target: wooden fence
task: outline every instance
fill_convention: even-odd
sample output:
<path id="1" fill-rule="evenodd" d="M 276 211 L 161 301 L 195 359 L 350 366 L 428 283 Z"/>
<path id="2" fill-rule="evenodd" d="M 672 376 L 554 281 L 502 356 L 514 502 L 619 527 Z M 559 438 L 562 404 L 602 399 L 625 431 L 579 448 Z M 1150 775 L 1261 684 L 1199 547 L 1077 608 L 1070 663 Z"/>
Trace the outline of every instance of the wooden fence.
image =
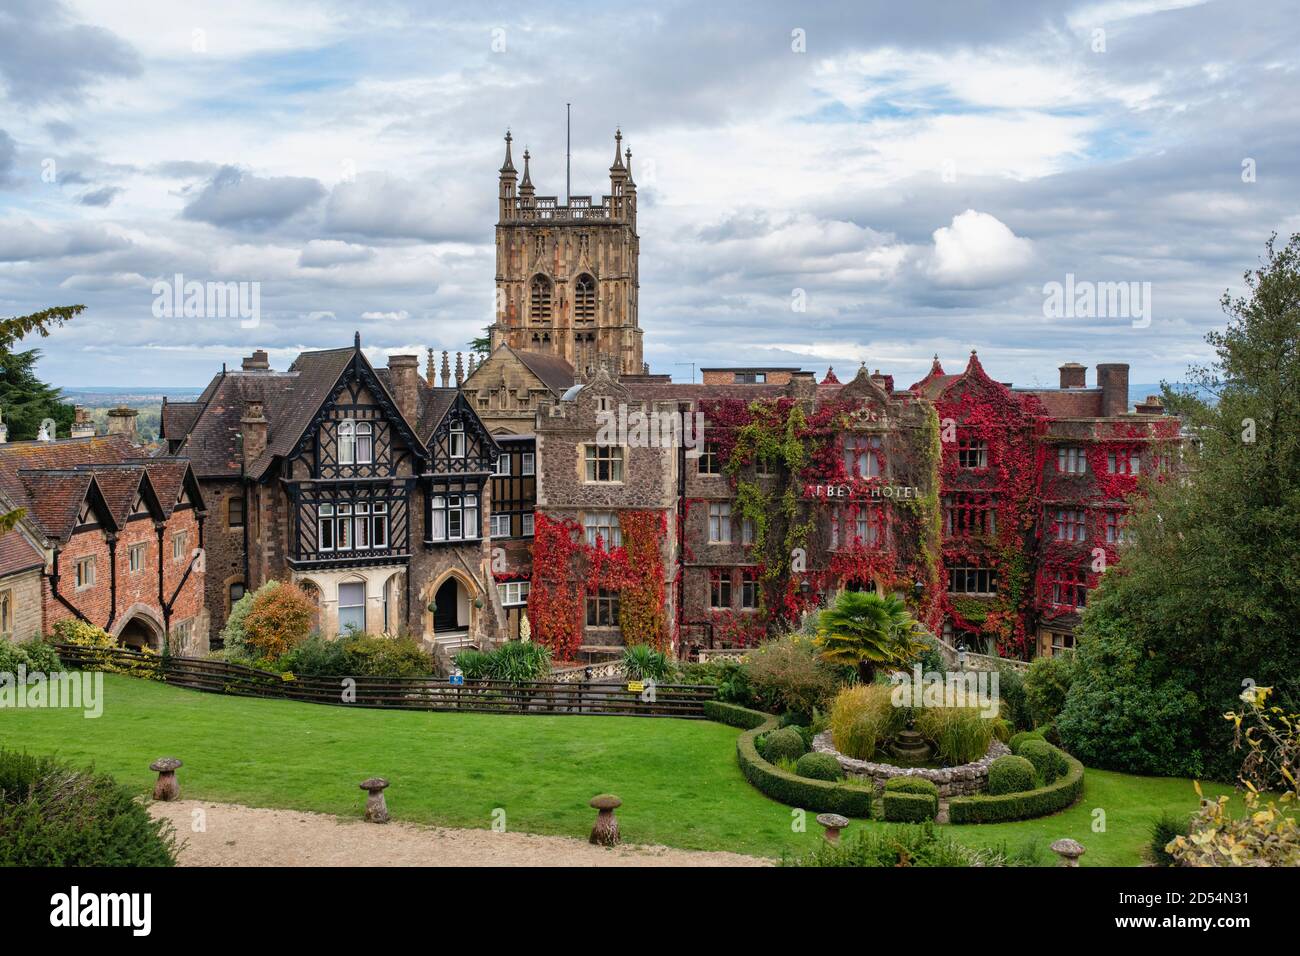
<path id="1" fill-rule="evenodd" d="M 644 690 L 629 690 L 627 683 L 583 681 L 543 681 L 515 682 L 466 679 L 463 685 L 453 685 L 446 678 L 328 677 L 287 676 L 220 660 L 146 654 L 128 649 L 97 649 L 59 643 L 55 646 L 65 667 L 117 671 L 196 690 L 240 696 L 282 699 L 345 706 L 433 711 L 559 715 L 580 714 L 704 719 L 703 702 L 714 699 L 717 689 L 706 685 L 655 685 Z"/>

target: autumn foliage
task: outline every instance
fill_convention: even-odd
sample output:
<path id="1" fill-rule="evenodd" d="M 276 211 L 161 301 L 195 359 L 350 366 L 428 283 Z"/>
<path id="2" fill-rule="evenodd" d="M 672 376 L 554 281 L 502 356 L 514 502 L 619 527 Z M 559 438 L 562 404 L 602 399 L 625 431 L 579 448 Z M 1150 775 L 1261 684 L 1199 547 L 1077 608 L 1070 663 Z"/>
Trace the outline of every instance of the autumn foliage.
<path id="1" fill-rule="evenodd" d="M 306 638 L 314 626 L 316 611 L 315 604 L 295 583 L 284 583 L 257 595 L 244 621 L 246 644 L 256 657 L 273 660 L 286 653 Z"/>

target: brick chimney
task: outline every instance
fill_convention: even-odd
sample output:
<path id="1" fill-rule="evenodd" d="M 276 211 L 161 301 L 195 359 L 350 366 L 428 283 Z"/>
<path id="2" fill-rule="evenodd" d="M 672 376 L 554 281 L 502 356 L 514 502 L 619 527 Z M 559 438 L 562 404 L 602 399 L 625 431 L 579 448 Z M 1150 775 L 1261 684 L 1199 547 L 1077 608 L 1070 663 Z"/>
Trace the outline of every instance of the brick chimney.
<path id="1" fill-rule="evenodd" d="M 94 433 L 94 426 L 87 409 L 82 406 L 74 406 L 74 421 L 71 426 L 70 437 L 74 438 L 93 437 Z"/>
<path id="2" fill-rule="evenodd" d="M 1128 410 L 1129 365 L 1125 363 L 1097 364 L 1097 382 L 1102 391 L 1102 403 L 1101 416 L 1110 417 L 1125 414 Z"/>
<path id="3" fill-rule="evenodd" d="M 125 435 L 131 443 L 135 443 L 137 439 L 137 433 L 136 426 L 138 413 L 136 409 L 120 406 L 109 410 L 108 415 L 108 434 L 112 435 L 117 434 Z"/>
<path id="4" fill-rule="evenodd" d="M 403 415 L 409 422 L 416 423 L 418 416 L 418 390 L 419 378 L 418 371 L 419 359 L 417 355 L 402 355 L 389 355 L 388 362 L 392 392 Z"/>
<path id="5" fill-rule="evenodd" d="M 243 439 L 243 459 L 246 470 L 263 454 L 267 447 L 269 435 L 269 424 L 264 415 L 263 402 L 260 397 L 251 397 L 244 400 L 244 413 L 240 420 Z"/>
<path id="6" fill-rule="evenodd" d="M 246 357 L 242 360 L 242 367 L 243 371 L 270 371 L 268 354 L 265 350 L 257 349 L 250 356 Z"/>
<path id="7" fill-rule="evenodd" d="M 1160 396 L 1154 395 L 1148 395 L 1144 402 L 1138 403 L 1135 407 L 1135 413 L 1142 415 L 1165 415 L 1165 409 Z"/>
<path id="8" fill-rule="evenodd" d="M 1086 367 L 1078 363 L 1068 362 L 1059 367 L 1061 389 L 1080 388 L 1086 388 Z"/>

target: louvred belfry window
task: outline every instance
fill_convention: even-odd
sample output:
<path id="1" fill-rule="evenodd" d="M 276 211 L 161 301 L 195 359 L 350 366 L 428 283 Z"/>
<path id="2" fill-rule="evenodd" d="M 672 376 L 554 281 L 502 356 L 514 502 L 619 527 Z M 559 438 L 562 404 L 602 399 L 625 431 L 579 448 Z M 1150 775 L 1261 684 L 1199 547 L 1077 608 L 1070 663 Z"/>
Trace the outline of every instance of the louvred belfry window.
<path id="1" fill-rule="evenodd" d="M 552 316 L 552 285 L 549 279 L 539 274 L 532 280 L 530 290 L 530 314 L 533 324 L 550 324 Z"/>
<path id="2" fill-rule="evenodd" d="M 596 314 L 596 286 L 591 276 L 584 274 L 576 280 L 574 298 L 574 314 L 575 322 L 582 324 L 590 324 L 594 322 Z"/>

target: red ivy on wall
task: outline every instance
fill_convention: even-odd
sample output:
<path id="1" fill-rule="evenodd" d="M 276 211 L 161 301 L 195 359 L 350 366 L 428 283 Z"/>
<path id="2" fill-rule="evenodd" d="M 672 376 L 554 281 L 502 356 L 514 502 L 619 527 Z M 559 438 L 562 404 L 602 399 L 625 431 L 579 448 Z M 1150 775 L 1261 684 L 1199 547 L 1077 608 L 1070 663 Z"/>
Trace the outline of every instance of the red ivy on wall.
<path id="1" fill-rule="evenodd" d="M 533 553 L 533 572 L 528 607 L 533 639 L 551 648 L 556 660 L 572 661 L 582 645 L 585 622 L 585 598 L 600 589 L 619 593 L 619 621 L 626 645 L 647 644 L 664 651 L 670 646 L 662 546 L 667 534 L 667 517 L 663 511 L 619 511 L 622 545 L 609 550 L 600 538 L 594 546 L 586 543 L 584 531 L 576 521 L 551 517 L 536 511 Z"/>

